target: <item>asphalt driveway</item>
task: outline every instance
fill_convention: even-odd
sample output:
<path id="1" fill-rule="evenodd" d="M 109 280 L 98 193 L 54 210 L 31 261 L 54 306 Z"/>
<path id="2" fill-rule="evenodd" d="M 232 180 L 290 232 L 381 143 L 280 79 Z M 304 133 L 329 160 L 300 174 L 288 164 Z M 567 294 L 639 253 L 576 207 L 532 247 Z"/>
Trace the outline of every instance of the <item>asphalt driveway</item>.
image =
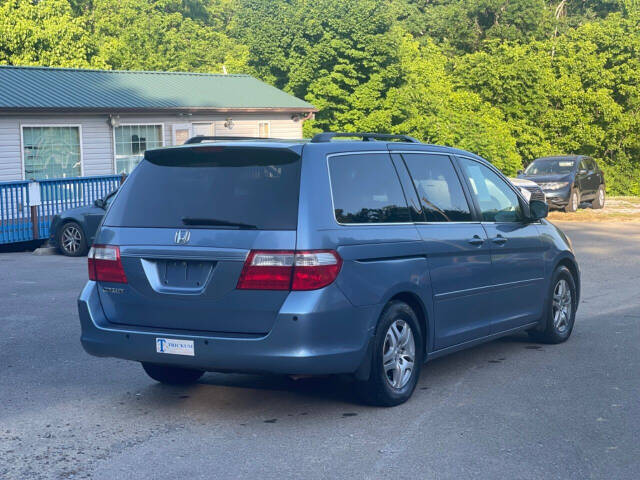
<path id="1" fill-rule="evenodd" d="M 153 383 L 136 363 L 90 357 L 81 350 L 75 300 L 86 279 L 86 260 L 18 253 L 0 254 L 0 479 L 71 478 L 120 479 L 302 478 L 441 479 L 468 478 L 543 479 L 636 479 L 640 474 L 640 224 L 577 223 L 564 225 L 576 248 L 583 274 L 583 295 L 573 336 L 566 344 L 553 346 L 532 344 L 526 336 L 509 337 L 431 362 L 424 369 L 414 397 L 404 405 L 387 410 L 357 405 L 348 383 L 331 377 L 293 381 L 287 378 L 208 373 L 195 387 L 168 387 Z"/>

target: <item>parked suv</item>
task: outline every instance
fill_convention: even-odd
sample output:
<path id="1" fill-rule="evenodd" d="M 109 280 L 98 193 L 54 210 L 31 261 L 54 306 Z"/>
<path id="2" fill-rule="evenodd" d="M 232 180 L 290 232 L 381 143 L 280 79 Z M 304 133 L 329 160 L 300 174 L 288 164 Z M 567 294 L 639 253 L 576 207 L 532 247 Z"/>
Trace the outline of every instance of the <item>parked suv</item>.
<path id="1" fill-rule="evenodd" d="M 546 199 L 550 206 L 570 212 L 576 211 L 582 202 L 591 202 L 593 208 L 600 209 L 605 206 L 605 183 L 604 174 L 593 158 L 583 156 L 565 155 L 561 156 L 545 157 L 536 159 L 522 172 L 517 176 L 519 178 L 531 180 L 539 184 L 546 195 Z"/>
<path id="2" fill-rule="evenodd" d="M 144 159 L 122 185 L 107 213 L 89 255 L 89 280 L 78 299 L 83 347 L 91 354 L 139 361 L 153 379 L 167 383 L 196 382 L 205 371 L 295 374 L 353 374 L 361 398 L 372 404 L 390 406 L 406 401 L 413 392 L 424 361 L 522 330 L 543 342 L 560 343 L 571 335 L 580 293 L 580 274 L 569 241 L 561 231 L 544 219 L 549 207 L 540 201 L 526 202 L 520 191 L 490 164 L 474 154 L 452 148 L 423 144 L 404 136 L 325 133 L 305 142 L 284 140 L 203 143 L 145 151 Z M 344 136 L 358 139 L 334 141 Z"/>

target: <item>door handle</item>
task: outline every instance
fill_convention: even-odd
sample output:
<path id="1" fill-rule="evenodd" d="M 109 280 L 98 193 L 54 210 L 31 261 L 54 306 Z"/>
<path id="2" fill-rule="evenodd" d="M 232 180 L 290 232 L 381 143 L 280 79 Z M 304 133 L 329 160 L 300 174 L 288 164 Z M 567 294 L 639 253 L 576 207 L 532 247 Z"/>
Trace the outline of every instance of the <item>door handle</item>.
<path id="1" fill-rule="evenodd" d="M 473 244 L 471 245 L 477 246 L 481 245 L 485 242 L 484 241 L 480 236 L 476 235 L 474 235 L 472 239 L 468 240 L 468 243 Z"/>
<path id="2" fill-rule="evenodd" d="M 507 239 L 501 235 L 499 233 L 496 237 L 492 239 L 493 243 L 500 245 L 502 245 L 506 243 L 507 241 Z"/>

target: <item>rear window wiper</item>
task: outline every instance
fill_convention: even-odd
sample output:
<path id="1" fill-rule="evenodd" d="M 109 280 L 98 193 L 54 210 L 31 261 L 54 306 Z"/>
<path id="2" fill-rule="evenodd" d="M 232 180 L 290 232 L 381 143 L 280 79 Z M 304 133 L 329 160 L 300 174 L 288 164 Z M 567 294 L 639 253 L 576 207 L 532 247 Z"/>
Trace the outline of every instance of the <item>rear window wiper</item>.
<path id="1" fill-rule="evenodd" d="M 211 218 L 189 217 L 183 217 L 182 221 L 185 225 L 202 226 L 222 226 L 235 227 L 241 229 L 255 229 L 259 228 L 255 225 L 239 222 L 235 222 L 218 219 Z"/>

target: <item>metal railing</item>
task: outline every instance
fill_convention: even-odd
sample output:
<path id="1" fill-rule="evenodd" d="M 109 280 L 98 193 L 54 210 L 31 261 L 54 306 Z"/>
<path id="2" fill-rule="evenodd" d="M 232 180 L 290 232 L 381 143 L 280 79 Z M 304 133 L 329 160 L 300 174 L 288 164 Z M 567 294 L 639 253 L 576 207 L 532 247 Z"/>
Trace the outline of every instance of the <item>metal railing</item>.
<path id="1" fill-rule="evenodd" d="M 0 244 L 28 241 L 33 239 L 33 233 L 29 203 L 29 191 L 28 186 L 30 182 L 26 181 L 17 181 L 15 182 L 0 182 Z"/>
<path id="2" fill-rule="evenodd" d="M 41 203 L 37 208 L 39 238 L 49 238 L 49 230 L 53 216 L 65 210 L 82 206 L 91 205 L 96 199 L 104 197 L 119 186 L 121 182 L 121 177 L 117 175 L 65 178 L 43 180 L 39 181 L 40 187 Z"/>
<path id="3" fill-rule="evenodd" d="M 68 209 L 92 204 L 96 199 L 105 197 L 109 193 L 117 188 L 121 183 L 122 177 L 118 175 L 64 178 L 42 180 L 38 182 L 21 181 L 9 182 L 0 182 L 0 244 L 4 244 L 31 240 L 48 238 L 51 222 L 54 215 Z M 38 185 L 36 192 L 40 194 L 39 202 L 29 196 L 29 188 Z"/>

